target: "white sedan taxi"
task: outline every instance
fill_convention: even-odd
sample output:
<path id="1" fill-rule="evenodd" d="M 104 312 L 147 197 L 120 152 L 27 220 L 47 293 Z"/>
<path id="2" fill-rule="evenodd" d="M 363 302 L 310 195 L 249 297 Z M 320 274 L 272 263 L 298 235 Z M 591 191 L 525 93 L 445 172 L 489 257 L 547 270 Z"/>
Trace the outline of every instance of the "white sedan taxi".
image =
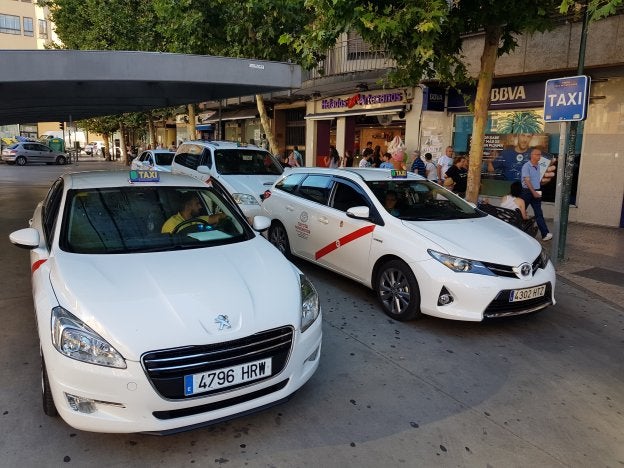
<path id="1" fill-rule="evenodd" d="M 282 402 L 307 381 L 318 367 L 322 339 L 320 306 L 314 286 L 258 232 L 268 228 L 271 220 L 259 215 L 250 227 L 233 200 L 217 182 L 209 186 L 192 178 L 153 171 L 99 172 L 65 174 L 54 182 L 46 197 L 36 208 L 29 227 L 10 234 L 11 243 L 29 249 L 32 286 L 41 353 L 43 409 L 48 416 L 59 413 L 70 426 L 87 431 L 168 433 L 198 427 Z M 280 286 L 280 295 L 275 294 L 276 279 Z"/>
<path id="2" fill-rule="evenodd" d="M 482 212 L 446 189 L 415 174 L 385 169 L 351 169 L 296 168 L 284 174 L 264 196 L 263 210 L 273 221 L 268 233 L 269 240 L 287 256 L 293 255 L 306 259 L 359 282 L 375 290 L 385 312 L 396 320 L 410 320 L 422 314 L 457 320 L 478 321 L 489 318 L 534 312 L 554 304 L 555 271 L 545 251 L 537 241 L 518 229 Z"/>

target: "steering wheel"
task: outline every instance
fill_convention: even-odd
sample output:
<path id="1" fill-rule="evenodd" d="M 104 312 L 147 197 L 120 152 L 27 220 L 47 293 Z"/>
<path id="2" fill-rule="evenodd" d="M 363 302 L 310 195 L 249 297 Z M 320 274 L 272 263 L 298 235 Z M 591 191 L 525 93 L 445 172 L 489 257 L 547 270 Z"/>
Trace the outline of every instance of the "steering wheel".
<path id="1" fill-rule="evenodd" d="M 202 230 L 208 230 L 212 229 L 211 224 L 206 220 L 199 217 L 194 217 L 180 223 L 172 229 L 172 234 L 182 233 L 190 230 L 194 226 L 197 228 L 192 232 L 196 232 Z M 197 229 L 198 224 L 201 228 Z"/>

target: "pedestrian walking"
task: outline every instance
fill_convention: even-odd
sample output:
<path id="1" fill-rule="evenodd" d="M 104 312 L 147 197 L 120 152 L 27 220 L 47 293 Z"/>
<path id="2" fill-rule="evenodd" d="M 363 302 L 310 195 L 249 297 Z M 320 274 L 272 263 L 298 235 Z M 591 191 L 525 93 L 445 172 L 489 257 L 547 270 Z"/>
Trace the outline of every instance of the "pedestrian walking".
<path id="1" fill-rule="evenodd" d="M 530 159 L 522 167 L 521 173 L 522 181 L 522 197 L 525 202 L 526 206 L 531 206 L 534 213 L 536 223 L 544 241 L 548 241 L 552 239 L 552 235 L 549 230 L 544 219 L 541 204 L 542 200 L 541 181 L 542 176 L 540 170 L 539 162 L 542 156 L 541 149 L 535 148 L 530 151 Z"/>

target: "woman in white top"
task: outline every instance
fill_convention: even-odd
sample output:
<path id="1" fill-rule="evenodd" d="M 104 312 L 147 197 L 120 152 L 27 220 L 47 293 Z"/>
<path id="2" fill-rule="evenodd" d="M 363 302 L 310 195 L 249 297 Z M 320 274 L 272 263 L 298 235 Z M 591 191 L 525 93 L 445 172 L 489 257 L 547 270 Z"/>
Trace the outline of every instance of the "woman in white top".
<path id="1" fill-rule="evenodd" d="M 519 209 L 523 220 L 527 220 L 528 218 L 526 211 L 526 206 L 525 202 L 521 197 L 522 187 L 520 181 L 516 181 L 511 184 L 510 189 L 510 194 L 504 196 L 501 200 L 500 206 L 507 209 L 514 210 Z"/>

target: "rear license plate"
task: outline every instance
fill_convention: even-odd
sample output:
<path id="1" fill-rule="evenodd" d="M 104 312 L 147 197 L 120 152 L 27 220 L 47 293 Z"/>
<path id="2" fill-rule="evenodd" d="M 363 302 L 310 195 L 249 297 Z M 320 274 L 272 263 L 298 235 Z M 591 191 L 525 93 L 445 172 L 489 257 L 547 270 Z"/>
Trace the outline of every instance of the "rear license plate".
<path id="1" fill-rule="evenodd" d="M 226 368 L 218 369 L 207 372 L 184 376 L 184 388 L 185 396 L 193 395 L 206 392 L 225 388 L 266 377 L 271 375 L 271 358 L 242 364 Z"/>
<path id="2" fill-rule="evenodd" d="M 544 296 L 546 289 L 546 285 L 543 285 L 535 287 L 515 290 L 510 291 L 509 302 L 516 302 L 528 300 Z"/>

